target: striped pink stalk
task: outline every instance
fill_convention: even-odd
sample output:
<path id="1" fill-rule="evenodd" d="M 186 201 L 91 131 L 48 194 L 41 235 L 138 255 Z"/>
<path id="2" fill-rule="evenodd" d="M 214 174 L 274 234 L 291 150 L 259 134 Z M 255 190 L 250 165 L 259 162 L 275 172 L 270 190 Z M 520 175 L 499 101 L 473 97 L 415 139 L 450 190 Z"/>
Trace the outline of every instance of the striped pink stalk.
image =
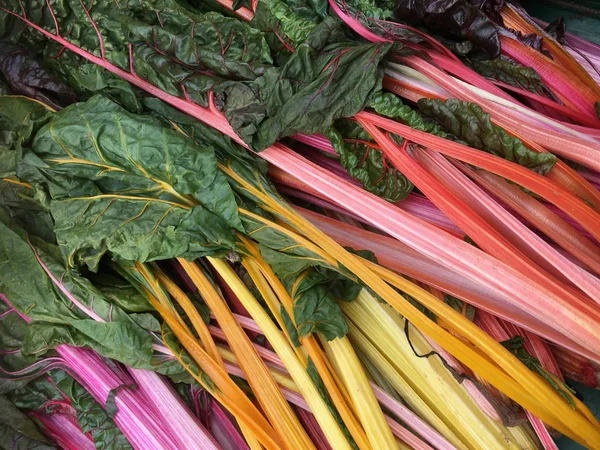
<path id="1" fill-rule="evenodd" d="M 457 195 L 467 205 L 476 213 L 531 260 L 550 273 L 557 279 L 567 279 L 588 294 L 591 298 L 600 304 L 600 280 L 571 262 L 523 224 L 470 180 L 447 160 L 443 156 L 425 149 L 415 149 L 414 153 L 425 168 Z"/>
<path id="2" fill-rule="evenodd" d="M 560 246 L 574 255 L 598 274 L 600 274 L 600 249 L 597 245 L 582 234 L 578 224 L 573 222 L 560 210 L 552 205 L 544 204 L 524 192 L 516 186 L 508 183 L 502 178 L 484 171 L 476 171 L 464 164 L 456 163 L 461 170 L 480 185 L 490 192 L 523 218 L 549 237 Z"/>
<path id="3" fill-rule="evenodd" d="M 56 412 L 30 411 L 27 414 L 39 421 L 42 425 L 43 432 L 64 450 L 95 450 L 96 446 L 91 436 L 83 433 L 78 423 L 66 415 Z"/>

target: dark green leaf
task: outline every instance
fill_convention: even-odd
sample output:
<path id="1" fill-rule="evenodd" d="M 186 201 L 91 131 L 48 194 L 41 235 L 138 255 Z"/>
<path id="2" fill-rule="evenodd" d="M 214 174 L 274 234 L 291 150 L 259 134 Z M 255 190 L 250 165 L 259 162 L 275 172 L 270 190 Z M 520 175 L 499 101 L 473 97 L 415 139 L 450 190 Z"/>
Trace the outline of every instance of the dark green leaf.
<path id="1" fill-rule="evenodd" d="M 513 61 L 501 58 L 482 61 L 473 61 L 472 65 L 475 71 L 488 79 L 500 81 L 515 87 L 520 88 L 539 94 L 545 95 L 545 88 L 538 73 L 532 67 L 523 66 Z"/>
<path id="2" fill-rule="evenodd" d="M 346 335 L 348 331 L 348 326 L 342 311 L 328 286 L 328 281 L 325 275 L 312 270 L 308 270 L 292 281 L 287 279 L 285 283 L 293 302 L 293 313 L 297 331 L 299 336 L 304 336 L 314 332 L 321 333 L 328 341 Z"/>
<path id="3" fill-rule="evenodd" d="M 501 128 L 491 123 L 490 115 L 484 111 L 476 104 L 453 99 L 445 101 L 434 99 L 420 99 L 418 102 L 419 110 L 424 114 L 435 119 L 449 132 L 465 141 L 471 146 L 482 150 L 516 163 L 539 173 L 544 174 L 551 170 L 558 159 L 551 153 L 540 153 L 530 150 L 517 138 L 511 136 Z"/>
<path id="4" fill-rule="evenodd" d="M 298 331 L 295 326 L 286 310 L 282 304 L 280 311 L 284 324 L 294 346 L 299 348 L 301 345 L 298 334 Z"/>
<path id="5" fill-rule="evenodd" d="M 181 134 L 163 127 L 154 118 L 132 115 L 105 98 L 95 97 L 84 104 L 75 105 L 58 113 L 49 124 L 40 130 L 19 167 L 19 176 L 44 188 L 52 198 L 51 211 L 55 221 L 57 240 L 70 264 L 79 259 L 95 270 L 103 253 L 109 250 L 127 259 L 145 261 L 179 256 L 193 258 L 209 254 L 218 255 L 233 247 L 233 227 L 241 229 L 234 196 L 225 178 L 217 169 L 217 162 L 212 148 L 202 148 Z"/>
<path id="6" fill-rule="evenodd" d="M 118 411 L 118 408 L 116 402 L 116 398 L 118 394 L 121 389 L 126 389 L 133 390 L 137 388 L 137 385 L 133 384 L 131 385 L 123 384 L 111 390 L 110 389 L 106 402 L 106 413 L 109 418 L 113 419 Z"/>
<path id="7" fill-rule="evenodd" d="M 4 396 L 0 396 L 0 410 L 2 413 L 0 416 L 0 448 L 8 450 L 45 450 L 54 449 L 57 447 L 50 445 L 45 437 L 38 429 L 34 422 L 17 408 L 13 403 Z"/>
<path id="8" fill-rule="evenodd" d="M 415 129 L 446 138 L 452 138 L 434 121 L 426 121 L 421 114 L 409 106 L 404 104 L 398 96 L 391 93 L 379 93 L 369 102 L 368 106 L 374 110 L 380 115 L 399 121 Z"/>
<path id="9" fill-rule="evenodd" d="M 378 149 L 377 145 L 359 124 L 352 122 L 347 126 L 338 128 L 332 127 L 325 133 L 335 150 L 340 156 L 340 162 L 352 177 L 360 181 L 364 189 L 388 201 L 394 203 L 403 200 L 412 191 L 413 185 L 403 174 L 394 168 L 392 164 L 387 161 L 382 151 Z M 340 127 L 341 121 L 336 124 Z"/>
<path id="10" fill-rule="evenodd" d="M 0 284 L 4 286 L 3 291 L 19 311 L 28 315 L 34 322 L 28 327 L 29 331 L 34 329 L 36 333 L 31 333 L 22 345 L 22 349 L 34 352 L 64 343 L 92 347 L 105 356 L 115 359 L 135 367 L 148 368 L 153 351 L 150 335 L 130 318 L 127 314 L 108 300 L 89 281 L 73 270 L 67 270 L 63 265 L 57 248 L 28 235 L 8 218 L 2 214 L 0 209 L 0 232 L 3 244 L 0 248 Z M 107 322 L 99 322 L 93 319 L 69 300 L 50 279 L 42 267 L 40 261 L 75 299 L 91 313 Z"/>
<path id="11" fill-rule="evenodd" d="M 308 134 L 326 131 L 339 117 L 349 117 L 362 110 L 371 96 L 380 89 L 382 73 L 378 65 L 390 48 L 392 44 L 361 44 L 340 40 L 340 21 L 328 17 L 309 34 L 306 40 L 296 48 L 295 52 L 281 68 L 271 68 L 262 76 L 250 83 L 235 83 L 228 88 L 224 112 L 237 134 L 255 150 L 263 150 L 280 138 L 302 132 Z"/>
<path id="12" fill-rule="evenodd" d="M 83 433 L 91 433 L 97 450 L 127 450 L 132 448 L 130 443 L 113 421 L 108 416 L 106 411 L 85 390 L 80 384 L 74 383 L 73 389 L 70 393 L 71 402 L 77 412 L 77 418 Z"/>

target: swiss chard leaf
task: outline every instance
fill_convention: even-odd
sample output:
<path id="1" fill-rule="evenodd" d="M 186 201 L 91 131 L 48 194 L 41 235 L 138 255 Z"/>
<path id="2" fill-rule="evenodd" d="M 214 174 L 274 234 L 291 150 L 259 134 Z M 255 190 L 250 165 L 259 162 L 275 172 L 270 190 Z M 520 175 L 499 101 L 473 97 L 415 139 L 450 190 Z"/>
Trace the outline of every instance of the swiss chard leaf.
<path id="1" fill-rule="evenodd" d="M 391 93 L 378 93 L 368 105 L 380 115 L 399 121 L 415 129 L 449 139 L 453 138 L 440 127 L 435 121 L 425 120 L 419 112 L 404 104 L 398 96 Z"/>
<path id="2" fill-rule="evenodd" d="M 123 311 L 112 303 L 86 279 L 73 270 L 67 270 L 63 265 L 57 248 L 27 234 L 6 216 L 0 214 L 0 231 L 3 237 L 3 245 L 0 252 L 0 281 L 3 291 L 19 311 L 29 316 L 33 321 L 27 328 L 28 334 L 21 346 L 23 353 L 37 353 L 63 343 L 93 348 L 105 356 L 135 367 L 150 369 L 153 352 L 151 336 Z M 56 283 L 52 282 L 44 270 L 42 264 L 52 273 L 59 284 L 73 296 L 74 301 L 66 298 Z"/>
<path id="3" fill-rule="evenodd" d="M 9 96 L 0 96 L 0 178 L 15 178 L 18 151 L 24 146 L 28 145 L 30 141 L 40 127 L 50 120 L 53 114 L 49 108 L 43 104 L 27 98 L 7 95 Z"/>
<path id="4" fill-rule="evenodd" d="M 237 83 L 228 88 L 224 112 L 237 134 L 255 150 L 263 150 L 280 138 L 301 132 L 311 134 L 324 131 L 338 118 L 351 116 L 362 110 L 372 95 L 380 89 L 382 73 L 379 63 L 391 47 L 391 44 L 360 44 L 343 40 L 339 21 L 333 18 L 327 18 L 309 34 L 306 40 L 298 46 L 293 54 L 281 68 L 271 68 L 262 76 L 250 83 Z"/>
<path id="5" fill-rule="evenodd" d="M 424 115 L 434 118 L 449 132 L 465 141 L 471 146 L 503 158 L 542 174 L 546 173 L 552 169 L 557 160 L 556 156 L 550 153 L 540 153 L 530 150 L 517 138 L 511 136 L 501 128 L 491 123 L 490 115 L 482 110 L 479 106 L 473 103 L 452 99 L 445 101 L 434 99 L 419 99 L 418 104 L 419 109 Z"/>
<path id="6" fill-rule="evenodd" d="M 40 450 L 55 449 L 56 447 L 50 445 L 44 435 L 38 429 L 34 422 L 22 412 L 8 399 L 4 396 L 0 396 L 0 409 L 2 413 L 0 416 L 0 448 L 14 450 L 28 450 L 26 449 Z"/>
<path id="7" fill-rule="evenodd" d="M 181 134 L 165 128 L 153 118 L 133 115 L 106 99 L 96 96 L 84 104 L 75 105 L 60 112 L 38 134 L 19 166 L 19 177 L 39 186 L 51 196 L 50 209 L 56 223 L 55 232 L 63 253 L 71 265 L 77 260 L 96 270 L 101 257 L 109 250 L 127 259 L 144 261 L 182 256 L 192 258 L 210 254 L 218 255 L 234 247 L 233 228 L 241 229 L 235 198 L 225 178 L 217 169 L 217 162 L 212 148 L 202 148 Z"/>
<path id="8" fill-rule="evenodd" d="M 326 135 L 333 147 L 340 157 L 340 162 L 347 171 L 349 175 L 361 182 L 364 189 L 390 202 L 397 202 L 406 198 L 413 188 L 413 184 L 400 172 L 389 163 L 383 153 L 368 133 L 358 123 L 346 121 L 339 121 L 327 131 Z"/>
<path id="9" fill-rule="evenodd" d="M 546 91 L 538 73 L 533 68 L 520 65 L 516 62 L 501 58 L 481 61 L 473 61 L 472 65 L 475 71 L 486 78 L 503 82 L 515 87 L 521 88 L 535 93 L 544 95 Z"/>
<path id="10" fill-rule="evenodd" d="M 78 0 L 48 3 L 40 0 L 6 1 L 6 6 L 14 11 L 24 11 L 29 19 L 55 34 L 56 29 L 53 17 L 57 18 L 58 31 L 76 45 L 99 56 L 103 53 L 107 60 L 123 69 L 128 70 L 131 62 L 135 69 L 136 74 L 169 93 L 206 105 L 206 92 L 215 85 L 227 80 L 252 80 L 263 73 L 272 63 L 269 47 L 261 32 L 242 21 L 215 12 L 197 13 L 185 8 L 178 1 L 164 0 L 138 0 L 120 8 L 115 2 L 97 2 L 89 10 Z M 46 45 L 39 35 L 30 32 L 20 22 L 7 17 L 3 26 L 0 22 L 0 37 L 16 40 L 20 35 L 33 46 Z M 58 47 L 52 45 L 45 56 L 59 59 L 64 52 Z M 130 44 L 133 57 L 130 62 Z"/>
<path id="11" fill-rule="evenodd" d="M 270 46 L 274 53 L 284 52 L 287 56 L 301 43 L 306 39 L 309 34 L 325 16 L 328 2 L 321 0 L 312 1 L 298 0 L 265 0 L 258 2 L 252 25 L 265 33 Z"/>
<path id="12" fill-rule="evenodd" d="M 318 285 L 293 296 L 294 303 L 293 312 L 299 336 L 305 336 L 314 332 L 320 333 L 325 339 L 330 340 L 344 336 L 348 331 L 348 327 L 341 309 L 336 303 L 334 298 L 330 291 L 323 285 Z"/>
<path id="13" fill-rule="evenodd" d="M 73 407 L 76 409 L 78 421 L 83 433 L 90 433 L 98 450 L 127 450 L 133 448 L 127 439 L 99 403 L 94 400 L 81 385 L 75 382 L 72 389 L 69 393 Z"/>

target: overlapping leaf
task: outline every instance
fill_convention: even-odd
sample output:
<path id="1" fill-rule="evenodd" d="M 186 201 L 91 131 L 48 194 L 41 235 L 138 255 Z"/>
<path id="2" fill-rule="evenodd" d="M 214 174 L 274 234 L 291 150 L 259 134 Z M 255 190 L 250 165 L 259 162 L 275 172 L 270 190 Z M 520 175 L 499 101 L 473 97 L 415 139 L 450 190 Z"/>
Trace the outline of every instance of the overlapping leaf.
<path id="1" fill-rule="evenodd" d="M 339 20 L 329 17 L 311 32 L 305 41 L 296 48 L 293 54 L 281 68 L 271 68 L 262 76 L 250 83 L 236 83 L 228 89 L 224 112 L 237 134 L 254 149 L 260 151 L 273 144 L 277 139 L 301 132 L 308 134 L 325 131 L 338 118 L 351 116 L 362 110 L 373 94 L 380 90 L 382 74 L 379 64 L 392 44 L 361 44 L 354 41 L 346 42 Z"/>
<path id="2" fill-rule="evenodd" d="M 56 225 L 55 230 L 61 250 L 70 263 L 81 260 L 94 270 L 103 254 L 109 250 L 127 259 L 143 261 L 181 256 L 193 258 L 209 254 L 219 254 L 233 247 L 233 229 L 241 227 L 233 194 L 225 178 L 217 169 L 217 162 L 212 148 L 202 148 L 181 134 L 165 128 L 153 118 L 133 115 L 103 97 L 96 97 L 83 104 L 75 105 L 59 113 L 38 134 L 19 166 L 19 176 L 47 191 L 51 198 L 50 207 Z"/>
<path id="3" fill-rule="evenodd" d="M 482 110 L 477 104 L 451 99 L 445 101 L 434 99 L 419 99 L 418 104 L 419 109 L 424 115 L 434 118 L 449 132 L 467 142 L 470 146 L 480 149 L 521 165 L 542 174 L 546 173 L 552 169 L 557 160 L 556 156 L 550 153 L 538 153 L 526 147 L 520 139 L 511 136 L 501 128 L 491 123 L 490 115 Z"/>

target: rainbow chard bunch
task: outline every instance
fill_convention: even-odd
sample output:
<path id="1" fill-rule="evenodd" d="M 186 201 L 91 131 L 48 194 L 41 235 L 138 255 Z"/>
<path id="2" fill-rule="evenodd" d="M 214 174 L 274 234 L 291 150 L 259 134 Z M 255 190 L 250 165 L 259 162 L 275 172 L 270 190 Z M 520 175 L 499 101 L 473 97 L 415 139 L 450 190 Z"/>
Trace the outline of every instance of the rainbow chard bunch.
<path id="1" fill-rule="evenodd" d="M 565 382 L 565 376 L 595 386 L 600 353 L 600 118 L 596 47 L 566 33 L 562 21 L 544 27 L 511 2 L 322 1 L 141 0 L 133 2 L 94 1 L 6 0 L 0 7 L 1 136 L 0 149 L 0 288 L 11 309 L 32 320 L 18 346 L 24 358 L 51 349 L 57 353 L 33 368 L 68 367 L 75 381 L 50 372 L 55 387 L 82 385 L 113 420 L 110 432 L 137 448 L 360 448 L 557 448 L 553 438 L 561 433 L 591 448 L 600 448 L 600 424 Z M 38 408 L 10 400 L 49 429 L 48 435 L 64 446 Z M 77 439 L 97 440 L 70 405 L 68 423 L 81 426 Z"/>

